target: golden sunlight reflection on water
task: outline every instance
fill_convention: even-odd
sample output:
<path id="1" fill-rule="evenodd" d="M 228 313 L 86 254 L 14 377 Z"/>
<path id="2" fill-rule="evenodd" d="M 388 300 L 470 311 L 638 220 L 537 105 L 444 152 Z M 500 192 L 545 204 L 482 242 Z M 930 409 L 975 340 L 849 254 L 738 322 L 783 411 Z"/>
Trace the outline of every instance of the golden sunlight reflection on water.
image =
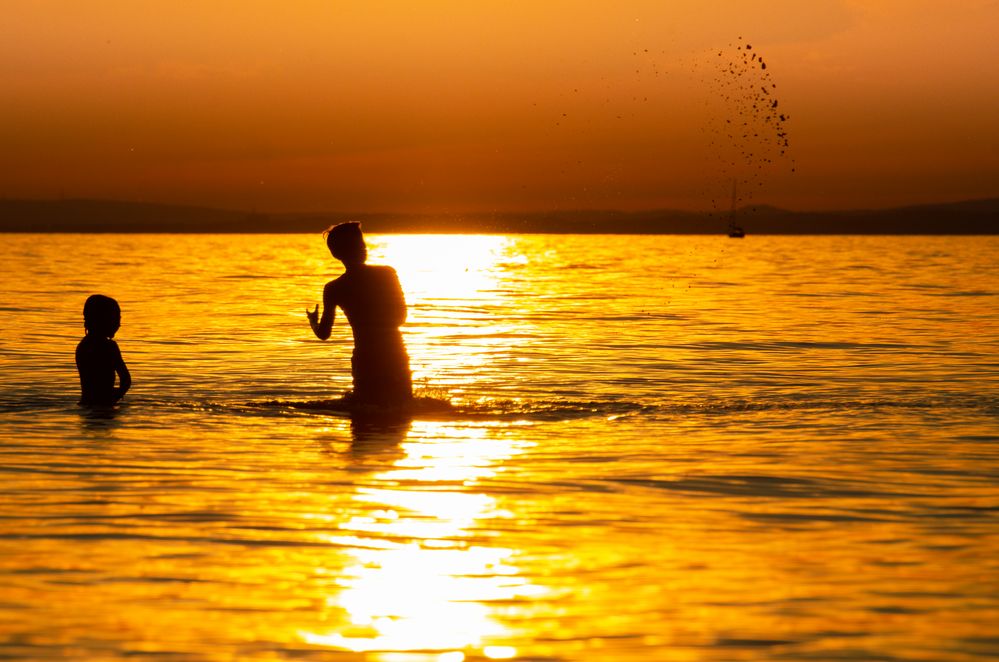
<path id="1" fill-rule="evenodd" d="M 524 253 L 516 251 L 516 242 L 512 237 L 493 235 L 400 235 L 372 238 L 371 260 L 391 265 L 397 270 L 410 306 L 409 320 L 404 329 L 408 346 L 422 350 L 410 352 L 414 383 L 417 388 L 443 388 L 453 400 L 462 401 L 481 379 L 481 370 L 503 355 L 513 355 L 534 326 L 524 319 L 532 309 L 532 300 L 518 297 L 518 292 L 509 287 L 510 271 L 528 260 Z M 519 320 L 497 312 L 517 308 Z"/>
<path id="2" fill-rule="evenodd" d="M 481 302 L 480 295 L 495 291 L 501 272 L 496 266 L 505 258 L 505 251 L 513 242 L 509 237 L 494 235 L 400 235 L 388 237 L 375 236 L 370 240 L 372 260 L 391 265 L 397 270 L 409 300 Z"/>
<path id="3" fill-rule="evenodd" d="M 440 443 L 403 442 L 404 455 L 389 469 L 373 474 L 370 483 L 386 487 L 359 487 L 351 497 L 359 512 L 338 525 L 340 533 L 325 537 L 328 542 L 347 546 L 347 561 L 336 581 L 339 590 L 327 598 L 327 607 L 343 613 L 346 624 L 331 632 L 301 632 L 300 637 L 309 644 L 358 652 L 440 651 L 442 659 L 463 659 L 465 650 L 474 650 L 495 659 L 515 656 L 514 648 L 497 644 L 511 633 L 495 616 L 495 604 L 506 604 L 545 592 L 519 575 L 514 561 L 515 549 L 494 545 L 490 536 L 483 534 L 479 521 L 513 517 L 499 508 L 495 497 L 475 491 L 477 480 L 495 476 L 498 467 L 525 451 L 525 443 L 491 437 L 487 428 L 422 422 L 416 438 L 435 438 Z M 400 491 L 399 485 L 421 485 L 421 489 Z"/>

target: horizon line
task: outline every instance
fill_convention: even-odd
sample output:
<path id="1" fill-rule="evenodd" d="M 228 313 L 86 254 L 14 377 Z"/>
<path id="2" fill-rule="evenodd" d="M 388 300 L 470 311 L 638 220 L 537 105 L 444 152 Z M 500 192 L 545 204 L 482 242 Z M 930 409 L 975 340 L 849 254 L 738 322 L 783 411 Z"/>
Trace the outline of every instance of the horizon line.
<path id="1" fill-rule="evenodd" d="M 692 209 L 677 207 L 653 207 L 634 209 L 626 209 L 606 207 L 572 208 L 541 208 L 514 210 L 485 210 L 387 211 L 383 210 L 367 211 L 326 209 L 317 211 L 292 210 L 270 211 L 185 202 L 169 202 L 122 198 L 78 197 L 11 197 L 0 194 L 0 203 L 95 203 L 151 206 L 181 208 L 255 216 L 313 216 L 324 215 L 386 217 L 391 216 L 452 216 L 527 215 L 562 213 L 639 214 L 665 212 L 713 216 L 720 214 L 728 214 L 729 210 Z M 999 192 L 995 196 L 881 206 L 857 207 L 846 207 L 831 209 L 798 209 L 778 206 L 767 202 L 749 203 L 736 207 L 736 210 L 768 210 L 798 214 L 826 214 L 891 211 L 999 201 Z"/>

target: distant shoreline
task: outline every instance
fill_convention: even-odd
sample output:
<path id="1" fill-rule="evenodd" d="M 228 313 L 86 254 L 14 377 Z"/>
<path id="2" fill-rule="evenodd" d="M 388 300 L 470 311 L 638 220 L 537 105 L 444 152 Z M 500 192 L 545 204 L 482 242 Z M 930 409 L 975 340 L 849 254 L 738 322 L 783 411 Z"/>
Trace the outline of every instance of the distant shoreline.
<path id="1" fill-rule="evenodd" d="M 728 224 L 728 214 L 671 210 L 654 210 L 631 212 L 608 210 L 448 214 L 326 213 L 261 213 L 178 205 L 87 199 L 41 200 L 0 199 L 0 233 L 203 233 L 285 234 L 318 232 L 335 223 L 350 220 L 360 220 L 369 233 L 566 234 L 725 234 Z M 808 212 L 791 211 L 763 205 L 741 208 L 737 213 L 738 222 L 752 235 L 999 235 L 999 198 L 871 210 Z"/>

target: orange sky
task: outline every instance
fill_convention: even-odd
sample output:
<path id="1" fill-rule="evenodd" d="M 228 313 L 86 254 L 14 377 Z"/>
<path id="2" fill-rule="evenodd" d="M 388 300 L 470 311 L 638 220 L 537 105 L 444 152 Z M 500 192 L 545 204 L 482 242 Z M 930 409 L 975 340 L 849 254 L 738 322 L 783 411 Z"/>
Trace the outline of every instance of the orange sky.
<path id="1" fill-rule="evenodd" d="M 0 195 L 11 197 L 104 197 L 265 210 L 440 211 L 593 208 L 709 208 L 728 198 L 731 178 L 752 171 L 753 189 L 744 198 L 798 209 L 878 206 L 999 196 L 999 0 L 752 0 L 546 1 L 430 0 L 426 2 L 251 1 L 4 1 L 0 52 Z M 723 99 L 721 62 L 730 62 L 743 42 L 765 58 L 790 138 L 789 153 L 761 169 L 752 161 L 728 163 L 724 120 L 747 117 L 750 129 L 770 130 L 743 102 Z"/>

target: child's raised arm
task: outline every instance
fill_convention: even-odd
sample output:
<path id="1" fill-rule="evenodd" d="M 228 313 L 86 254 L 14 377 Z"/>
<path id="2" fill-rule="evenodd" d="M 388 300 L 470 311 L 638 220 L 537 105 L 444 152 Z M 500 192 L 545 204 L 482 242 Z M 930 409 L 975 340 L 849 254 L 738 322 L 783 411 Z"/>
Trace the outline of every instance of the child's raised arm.
<path id="1" fill-rule="evenodd" d="M 332 281 L 325 286 L 323 296 L 323 312 L 320 320 L 318 310 L 318 305 L 314 311 L 305 310 L 313 331 L 318 338 L 325 340 L 329 338 L 334 323 L 335 309 L 338 304 L 335 289 L 334 282 Z"/>

